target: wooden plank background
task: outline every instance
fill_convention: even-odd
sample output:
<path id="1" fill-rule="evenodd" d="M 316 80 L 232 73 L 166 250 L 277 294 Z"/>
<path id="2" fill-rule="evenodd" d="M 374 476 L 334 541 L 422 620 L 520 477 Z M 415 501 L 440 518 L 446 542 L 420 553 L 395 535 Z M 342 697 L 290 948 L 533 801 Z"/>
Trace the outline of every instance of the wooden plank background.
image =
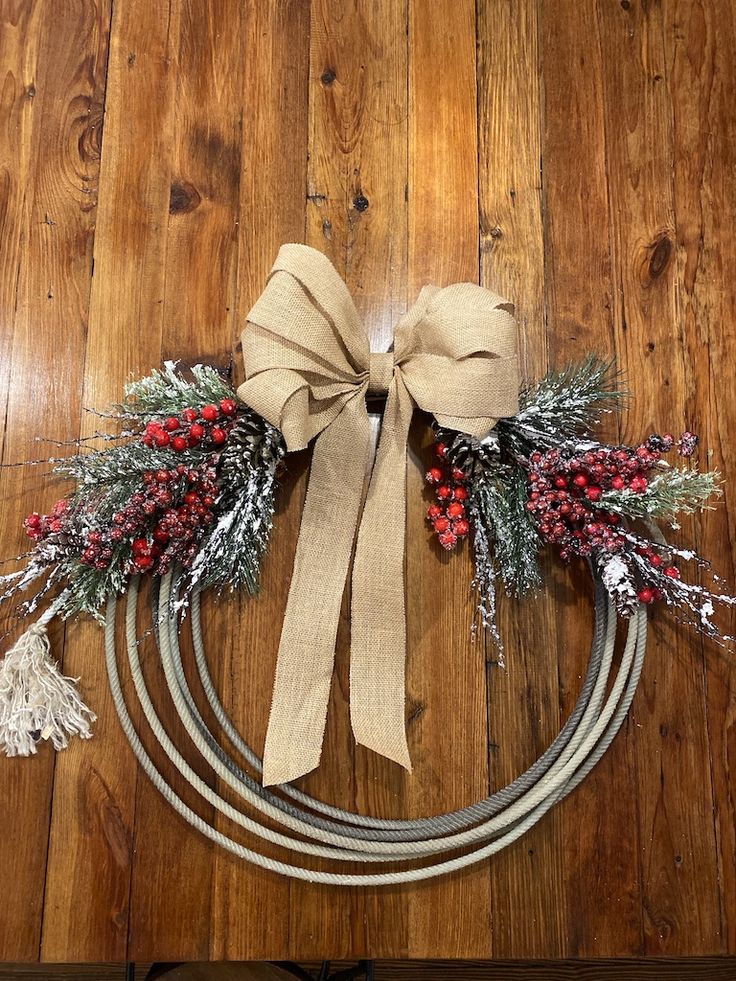
<path id="1" fill-rule="evenodd" d="M 733 582 L 736 533 L 733 371 L 736 355 L 736 4 L 731 0 L 258 0 L 0 0 L 0 395 L 6 464 L 38 456 L 35 434 L 66 440 L 95 427 L 82 409 L 116 399 L 125 380 L 173 356 L 240 369 L 236 340 L 281 242 L 304 241 L 327 252 L 350 287 L 376 350 L 387 349 L 395 322 L 425 282 L 478 281 L 515 301 L 527 377 L 592 351 L 617 356 L 638 396 L 620 425 L 631 441 L 653 429 L 693 428 L 702 435 L 705 458 L 725 473 L 725 505 L 682 528 Z M 50 962 L 353 958 L 573 958 L 736 954 L 735 693 L 733 655 L 680 630 L 657 611 L 641 686 L 626 726 L 591 778 L 521 841 L 491 861 L 439 882 L 379 890 L 339 890 L 281 879 L 241 864 L 189 830 L 138 772 L 106 692 L 101 633 L 95 625 L 74 622 L 51 632 L 67 673 L 80 676 L 99 717 L 94 741 L 25 761 L 0 759 L 0 869 L 6 889 L 0 916 L 0 960 Z M 347 713 L 348 631 L 341 627 L 323 766 L 303 782 L 312 792 L 361 811 L 394 816 L 427 814 L 470 802 L 508 781 L 544 749 L 573 703 L 585 664 L 591 606 L 585 578 L 549 565 L 549 589 L 524 605 L 501 604 L 508 666 L 499 670 L 492 646 L 472 641 L 468 555 L 445 559 L 427 545 L 420 486 L 428 444 L 427 424 L 418 418 L 412 432 L 408 522 L 409 724 L 414 776 L 352 745 Z M 204 624 L 223 698 L 246 737 L 261 746 L 309 458 L 291 459 L 259 600 L 208 604 Z M 20 517 L 56 497 L 34 468 L 1 471 L 0 546 L 4 556 L 21 550 Z M 186 745 L 151 649 L 144 665 L 157 704 L 180 745 Z"/>

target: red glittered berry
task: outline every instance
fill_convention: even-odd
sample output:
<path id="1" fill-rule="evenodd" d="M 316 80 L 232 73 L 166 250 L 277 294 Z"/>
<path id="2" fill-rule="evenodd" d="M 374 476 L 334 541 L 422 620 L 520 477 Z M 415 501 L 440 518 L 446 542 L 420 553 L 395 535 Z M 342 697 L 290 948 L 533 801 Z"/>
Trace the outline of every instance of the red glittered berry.
<path id="1" fill-rule="evenodd" d="M 202 499 L 202 503 L 208 508 L 212 507 L 215 503 L 216 498 L 211 495 L 205 495 Z"/>
<path id="2" fill-rule="evenodd" d="M 209 404 L 211 405 L 205 405 L 200 411 L 200 416 L 206 421 L 213 422 L 219 417 L 219 411 L 217 406 Z"/>
<path id="3" fill-rule="evenodd" d="M 132 546 L 133 555 L 138 555 L 147 554 L 149 550 L 149 544 L 146 538 L 138 538 L 133 541 Z"/>
<path id="4" fill-rule="evenodd" d="M 191 423 L 195 421 L 198 415 L 196 411 L 192 408 L 185 408 L 182 413 L 182 417 L 186 422 Z"/>
<path id="5" fill-rule="evenodd" d="M 164 448 L 169 445 L 170 441 L 170 437 L 167 431 L 161 430 L 154 437 L 154 441 L 155 445 L 159 448 Z"/>
<path id="6" fill-rule="evenodd" d="M 440 442 L 436 444 L 435 448 L 435 452 L 438 457 L 442 459 L 447 455 L 448 448 L 445 444 Z"/>
<path id="7" fill-rule="evenodd" d="M 167 531 L 162 526 L 157 526 L 153 533 L 153 537 L 156 542 L 160 544 L 166 544 L 169 540 L 170 537 Z"/>
<path id="8" fill-rule="evenodd" d="M 448 518 L 444 516 L 438 516 L 434 521 L 434 528 L 437 533 L 441 534 L 447 531 L 450 526 L 450 522 Z"/>
<path id="9" fill-rule="evenodd" d="M 567 479 L 563 476 L 559 476 L 554 479 L 554 486 L 558 489 L 563 489 L 567 488 L 568 484 Z"/>
<path id="10" fill-rule="evenodd" d="M 447 485 L 442 485 L 437 488 L 436 495 L 441 500 L 449 500 L 452 496 L 452 489 Z"/>
<path id="11" fill-rule="evenodd" d="M 237 411 L 237 405 L 235 401 L 231 399 L 223 399 L 220 403 L 220 409 L 222 413 L 228 416 L 234 416 Z"/>
<path id="12" fill-rule="evenodd" d="M 218 427 L 214 427 L 211 432 L 210 436 L 213 443 L 217 446 L 222 445 L 227 439 L 227 433 L 223 429 Z"/>
<path id="13" fill-rule="evenodd" d="M 668 566 L 663 570 L 663 574 L 669 578 L 677 580 L 680 578 L 680 572 L 678 568 L 674 566 Z"/>
<path id="14" fill-rule="evenodd" d="M 185 437 L 181 436 L 176 436 L 171 440 L 171 444 L 172 448 L 175 452 L 181 452 L 187 449 L 188 445 L 188 441 Z"/>
<path id="15" fill-rule="evenodd" d="M 190 491 L 185 494 L 183 499 L 186 504 L 195 504 L 199 503 L 199 494 L 195 491 Z"/>
<path id="16" fill-rule="evenodd" d="M 443 473 L 441 469 L 437 467 L 433 467 L 425 473 L 425 478 L 428 483 L 434 485 L 438 484 L 442 481 Z"/>
<path id="17" fill-rule="evenodd" d="M 642 603 L 649 604 L 654 601 L 654 592 L 652 588 L 648 587 L 642 587 L 638 592 L 638 598 Z"/>
<path id="18" fill-rule="evenodd" d="M 197 440 L 201 440 L 205 436 L 206 432 L 205 428 L 201 424 L 197 423 L 193 423 L 189 430 L 189 436 Z"/>
<path id="19" fill-rule="evenodd" d="M 652 566 L 659 568 L 663 564 L 663 560 L 661 556 L 655 553 L 654 553 L 649 556 L 649 560 Z"/>
<path id="20" fill-rule="evenodd" d="M 464 515 L 465 511 L 463 504 L 457 501 L 453 501 L 447 508 L 447 513 L 450 518 L 459 518 Z"/>
<path id="21" fill-rule="evenodd" d="M 88 534 L 88 540 L 90 544 L 100 544 L 103 539 L 101 532 L 94 530 Z"/>
<path id="22" fill-rule="evenodd" d="M 158 483 L 167 483 L 170 479 L 170 474 L 168 470 L 163 469 L 159 469 L 155 474 L 155 478 Z"/>
<path id="23" fill-rule="evenodd" d="M 573 479 L 574 485 L 580 488 L 583 488 L 587 486 L 589 482 L 588 477 L 585 473 L 577 473 Z"/>
<path id="24" fill-rule="evenodd" d="M 457 501 L 462 501 L 467 500 L 468 496 L 468 490 L 463 486 L 456 486 L 453 491 L 453 499 Z"/>
<path id="25" fill-rule="evenodd" d="M 611 487 L 616 490 L 620 490 L 624 488 L 626 484 L 624 477 L 619 474 L 617 474 L 612 477 L 611 482 Z"/>
<path id="26" fill-rule="evenodd" d="M 163 425 L 164 429 L 170 432 L 176 431 L 180 426 L 180 422 L 177 417 L 171 416 L 166 419 Z"/>
<path id="27" fill-rule="evenodd" d="M 468 521 L 464 519 L 456 520 L 452 525 L 452 532 L 459 537 L 464 537 L 468 535 L 470 528 Z"/>
<path id="28" fill-rule="evenodd" d="M 142 571 L 146 571 L 152 567 L 154 559 L 149 555 L 144 555 L 143 554 L 135 556 L 134 561 L 136 568 Z"/>
<path id="29" fill-rule="evenodd" d="M 641 475 L 637 475 L 632 478 L 629 486 L 631 490 L 637 493 L 643 493 L 647 489 L 648 483 L 647 479 Z"/>
<path id="30" fill-rule="evenodd" d="M 41 518 L 39 514 L 35 512 L 27 516 L 24 523 L 27 529 L 34 530 L 40 528 L 41 524 Z"/>
<path id="31" fill-rule="evenodd" d="M 441 516 L 443 512 L 441 507 L 437 504 L 433 504 L 429 506 L 427 513 L 427 520 L 433 521 Z"/>
<path id="32" fill-rule="evenodd" d="M 466 479 L 466 474 L 461 468 L 457 467 L 452 467 L 452 478 L 455 482 L 460 483 L 464 482 Z"/>
<path id="33" fill-rule="evenodd" d="M 588 499 L 592 501 L 596 501 L 600 500 L 602 492 L 599 486 L 594 485 L 586 488 L 585 492 Z"/>
<path id="34" fill-rule="evenodd" d="M 452 530 L 448 530 L 438 536 L 438 539 L 443 548 L 450 550 L 454 549 L 457 543 L 457 537 Z"/>

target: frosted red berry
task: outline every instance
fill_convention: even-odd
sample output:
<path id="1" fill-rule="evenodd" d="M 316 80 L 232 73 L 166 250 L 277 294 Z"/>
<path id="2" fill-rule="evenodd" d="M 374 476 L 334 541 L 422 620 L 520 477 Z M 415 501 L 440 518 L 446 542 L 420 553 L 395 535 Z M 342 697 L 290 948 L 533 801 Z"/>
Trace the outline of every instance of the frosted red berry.
<path id="1" fill-rule="evenodd" d="M 217 406 L 209 404 L 204 406 L 200 411 L 200 417 L 209 422 L 213 422 L 219 417 L 219 410 Z"/>

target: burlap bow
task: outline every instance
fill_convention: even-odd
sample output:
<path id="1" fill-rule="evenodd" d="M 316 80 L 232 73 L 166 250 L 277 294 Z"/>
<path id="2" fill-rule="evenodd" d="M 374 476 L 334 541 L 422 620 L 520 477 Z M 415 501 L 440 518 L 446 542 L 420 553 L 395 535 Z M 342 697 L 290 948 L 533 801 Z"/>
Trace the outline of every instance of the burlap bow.
<path id="1" fill-rule="evenodd" d="M 246 378 L 238 393 L 241 399 L 281 431 L 289 451 L 301 449 L 317 436 L 278 655 L 275 683 L 264 754 L 263 785 L 284 783 L 311 771 L 319 762 L 326 719 L 341 602 L 357 530 L 352 582 L 350 689 L 351 722 L 356 741 L 411 769 L 404 722 L 406 632 L 404 590 L 405 491 L 407 438 L 414 406 L 431 413 L 442 426 L 483 437 L 499 419 L 518 412 L 518 376 L 516 331 L 511 304 L 479 286 L 463 282 L 442 289 L 427 285 L 395 330 L 394 353 L 372 353 L 348 289 L 328 259 L 309 247 L 292 244 L 282 246 L 265 289 L 251 311 L 242 336 Z M 365 397 L 368 392 L 387 394 L 382 429 L 362 517 L 360 510 L 372 443 Z"/>

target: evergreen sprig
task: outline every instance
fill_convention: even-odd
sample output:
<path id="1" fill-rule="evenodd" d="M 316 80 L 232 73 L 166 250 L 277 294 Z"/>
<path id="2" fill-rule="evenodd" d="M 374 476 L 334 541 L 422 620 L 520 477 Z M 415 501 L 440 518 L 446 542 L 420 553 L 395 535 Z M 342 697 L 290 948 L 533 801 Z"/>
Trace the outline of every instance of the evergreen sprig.
<path id="1" fill-rule="evenodd" d="M 538 561 L 538 554 L 542 544 L 526 509 L 527 496 L 526 477 L 519 468 L 506 468 L 475 483 L 470 491 L 470 506 L 471 522 L 474 527 L 482 526 L 485 531 L 485 538 L 493 542 L 495 562 L 507 593 L 519 597 L 541 583 L 541 572 Z"/>
<path id="2" fill-rule="evenodd" d="M 707 508 L 709 499 L 714 495 L 722 493 L 719 483 L 720 475 L 716 472 L 702 472 L 696 469 L 682 469 L 668 466 L 653 477 L 644 491 L 636 492 L 630 489 L 608 490 L 603 493 L 598 504 L 600 508 L 632 518 L 672 518 L 678 513 L 686 514 Z"/>
<path id="3" fill-rule="evenodd" d="M 165 361 L 162 369 L 156 369 L 147 377 L 128 383 L 125 387 L 125 401 L 117 407 L 121 416 L 147 419 L 178 413 L 189 407 L 196 409 L 210 403 L 217 403 L 223 399 L 232 399 L 234 394 L 230 385 L 213 366 L 198 364 L 191 368 L 191 381 L 183 375 L 178 361 Z"/>
<path id="4" fill-rule="evenodd" d="M 621 375 L 614 361 L 607 361 L 591 354 L 583 362 L 570 364 L 559 371 L 551 371 L 537 383 L 524 388 L 520 394 L 520 411 L 515 417 L 499 420 L 496 428 L 502 453 L 513 456 L 527 456 L 534 450 L 550 448 L 564 441 L 589 435 L 604 414 L 619 410 L 626 402 L 628 394 L 620 385 Z"/>

